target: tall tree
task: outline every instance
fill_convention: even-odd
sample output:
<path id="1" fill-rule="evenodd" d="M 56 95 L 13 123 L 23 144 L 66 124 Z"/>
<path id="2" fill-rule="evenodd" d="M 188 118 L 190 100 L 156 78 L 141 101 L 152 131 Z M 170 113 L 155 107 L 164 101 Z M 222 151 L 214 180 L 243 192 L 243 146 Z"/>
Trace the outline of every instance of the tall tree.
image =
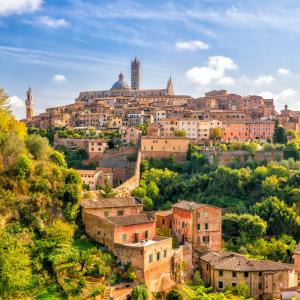
<path id="1" fill-rule="evenodd" d="M 214 141 L 215 144 L 215 140 L 218 138 L 220 138 L 224 135 L 222 129 L 218 127 L 216 127 L 211 131 L 210 135 L 210 139 L 211 137 Z"/>
<path id="2" fill-rule="evenodd" d="M 285 144 L 283 145 L 287 144 L 288 139 L 287 138 L 286 129 L 283 127 L 279 127 L 277 135 L 277 139 L 279 144 Z"/>
<path id="3" fill-rule="evenodd" d="M 185 137 L 187 134 L 185 130 L 183 129 L 181 130 L 175 130 L 173 133 L 174 136 L 181 137 Z"/>
<path id="4" fill-rule="evenodd" d="M 193 144 L 189 143 L 187 153 L 186 159 L 189 161 L 191 159 L 192 151 L 192 145 Z"/>
<path id="5" fill-rule="evenodd" d="M 273 142 L 274 144 L 279 143 L 278 140 L 278 133 L 280 122 L 279 124 L 279 119 L 277 118 L 275 122 L 275 124 L 273 136 Z"/>
<path id="6" fill-rule="evenodd" d="M 113 186 L 109 184 L 109 182 L 107 178 L 105 178 L 104 182 L 105 186 L 99 186 L 100 191 L 96 194 L 101 198 L 112 198 L 116 197 L 117 193 L 113 191 Z"/>

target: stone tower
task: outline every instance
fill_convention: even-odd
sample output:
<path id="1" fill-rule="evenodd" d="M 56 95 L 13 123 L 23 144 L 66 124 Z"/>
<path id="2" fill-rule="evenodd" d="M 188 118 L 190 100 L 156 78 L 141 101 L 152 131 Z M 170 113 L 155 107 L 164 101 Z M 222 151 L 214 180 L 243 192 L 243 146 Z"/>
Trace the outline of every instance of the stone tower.
<path id="1" fill-rule="evenodd" d="M 174 92 L 173 85 L 171 77 L 171 75 L 167 83 L 166 91 L 166 95 L 175 95 Z"/>
<path id="2" fill-rule="evenodd" d="M 136 56 L 134 61 L 131 61 L 131 89 L 134 90 L 139 90 L 140 88 L 140 61 L 139 61 Z"/>
<path id="3" fill-rule="evenodd" d="M 27 92 L 27 98 L 25 102 L 26 108 L 26 119 L 33 117 L 33 110 L 34 104 L 33 97 L 33 93 L 30 87 L 29 86 L 29 90 Z"/>

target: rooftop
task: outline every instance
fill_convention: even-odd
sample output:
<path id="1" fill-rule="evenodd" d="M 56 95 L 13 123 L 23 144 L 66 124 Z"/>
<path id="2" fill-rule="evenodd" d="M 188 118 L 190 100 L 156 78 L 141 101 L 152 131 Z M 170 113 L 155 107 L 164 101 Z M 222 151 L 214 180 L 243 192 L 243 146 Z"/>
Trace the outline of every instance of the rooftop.
<path id="1" fill-rule="evenodd" d="M 104 218 L 111 223 L 116 226 L 125 226 L 142 224 L 147 223 L 151 223 L 155 222 L 155 218 L 150 214 L 145 213 L 141 213 L 141 214 L 130 215 L 122 216 L 110 217 Z"/>
<path id="2" fill-rule="evenodd" d="M 132 197 L 124 197 L 122 198 L 109 198 L 89 199 L 82 199 L 81 201 L 81 205 L 85 208 L 104 208 L 119 207 L 138 206 L 142 206 L 142 200 Z"/>
<path id="3" fill-rule="evenodd" d="M 175 137 L 177 136 L 173 137 L 175 136 L 170 137 L 158 136 L 152 136 L 146 135 L 148 136 L 142 136 L 142 139 L 183 139 L 190 140 L 190 138 L 188 137 Z"/>
<path id="4" fill-rule="evenodd" d="M 103 172 L 99 170 L 76 170 L 81 174 L 94 175 L 98 173 L 99 172 Z"/>
<path id="5" fill-rule="evenodd" d="M 200 203 L 196 202 L 194 202 L 183 200 L 178 200 L 178 203 L 173 204 L 172 207 L 177 208 L 178 208 L 186 210 L 191 210 L 196 209 L 207 206 L 207 204 Z"/>
<path id="6" fill-rule="evenodd" d="M 246 256 L 228 251 L 227 253 L 222 251 L 217 252 L 210 252 L 202 256 L 201 259 L 209 263 L 213 269 L 222 270 L 234 271 L 247 272 L 269 271 L 286 270 L 291 270 L 295 269 L 295 265 L 288 264 L 270 261 L 249 259 Z"/>
<path id="7" fill-rule="evenodd" d="M 145 240 L 145 242 L 140 241 L 139 243 L 132 243 L 124 244 L 127 246 L 140 247 L 144 247 L 150 245 L 152 245 L 158 243 L 167 239 L 171 239 L 171 237 L 167 237 L 155 236 L 153 239 L 149 240 Z"/>
<path id="8" fill-rule="evenodd" d="M 161 216 L 165 217 L 173 214 L 173 212 L 171 208 L 170 210 L 160 211 L 156 212 L 155 215 L 160 216 Z"/>

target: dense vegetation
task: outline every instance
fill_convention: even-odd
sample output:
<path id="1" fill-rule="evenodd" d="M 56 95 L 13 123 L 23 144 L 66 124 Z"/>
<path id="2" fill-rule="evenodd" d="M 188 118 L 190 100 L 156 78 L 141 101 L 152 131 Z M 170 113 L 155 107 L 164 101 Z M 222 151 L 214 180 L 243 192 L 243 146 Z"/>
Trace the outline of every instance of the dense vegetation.
<path id="1" fill-rule="evenodd" d="M 61 152 L 52 150 L 49 145 L 49 140 L 40 133 L 27 135 L 27 130 L 24 123 L 16 121 L 10 110 L 8 96 L 0 89 L 0 226 L 0 299 L 25 299 L 29 297 L 33 299 L 77 299 L 82 292 L 96 294 L 104 293 L 105 289 L 101 284 L 91 285 L 86 283 L 84 277 L 81 277 L 77 280 L 70 280 L 60 275 L 61 270 L 72 268 L 78 263 L 83 263 L 81 276 L 91 273 L 95 276 L 100 276 L 115 259 L 110 253 L 104 254 L 99 250 L 100 243 L 90 243 L 84 234 L 81 218 L 79 202 L 81 197 L 81 178 L 77 171 L 69 169 Z"/>

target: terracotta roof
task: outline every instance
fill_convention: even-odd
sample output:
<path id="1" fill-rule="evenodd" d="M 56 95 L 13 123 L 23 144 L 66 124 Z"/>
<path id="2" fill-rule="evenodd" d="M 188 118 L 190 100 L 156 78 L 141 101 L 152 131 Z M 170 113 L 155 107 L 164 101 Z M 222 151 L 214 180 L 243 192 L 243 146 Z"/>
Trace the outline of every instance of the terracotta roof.
<path id="1" fill-rule="evenodd" d="M 172 205 L 173 206 L 171 207 L 178 208 L 186 210 L 192 210 L 189 208 L 195 209 L 200 208 L 206 206 L 206 204 L 194 202 L 183 200 L 181 200 L 181 201 Z"/>
<path id="2" fill-rule="evenodd" d="M 245 272 L 270 271 L 285 270 L 289 270 L 296 269 L 294 265 L 276 262 L 263 260 L 259 260 L 249 259 L 243 255 L 231 252 L 224 253 L 222 250 L 218 252 L 210 252 L 202 256 L 201 255 L 201 259 L 209 263 L 213 269 L 221 270 L 236 271 Z"/>
<path id="3" fill-rule="evenodd" d="M 97 174 L 97 173 L 102 171 L 98 170 L 77 170 L 80 174 L 84 174 L 93 175 Z"/>
<path id="4" fill-rule="evenodd" d="M 124 197 L 122 198 L 109 198 L 89 199 L 82 199 L 81 201 L 81 205 L 85 208 L 103 208 L 118 207 L 137 206 L 141 206 L 143 205 L 141 200 L 137 198 L 131 197 Z"/>
<path id="5" fill-rule="evenodd" d="M 151 223 L 155 222 L 155 221 L 154 217 L 150 214 L 143 213 L 141 214 L 131 215 L 112 217 L 110 217 L 104 218 L 108 221 L 116 226 L 124 226 L 142 224 L 147 223 Z"/>
<path id="6" fill-rule="evenodd" d="M 299 293 L 300 293 L 300 286 L 292 286 L 294 287 L 285 288 L 281 289 L 281 292 L 295 291 Z"/>
<path id="7" fill-rule="evenodd" d="M 171 210 L 159 211 L 155 213 L 155 215 L 160 216 L 168 216 L 173 214 L 172 208 Z"/>

